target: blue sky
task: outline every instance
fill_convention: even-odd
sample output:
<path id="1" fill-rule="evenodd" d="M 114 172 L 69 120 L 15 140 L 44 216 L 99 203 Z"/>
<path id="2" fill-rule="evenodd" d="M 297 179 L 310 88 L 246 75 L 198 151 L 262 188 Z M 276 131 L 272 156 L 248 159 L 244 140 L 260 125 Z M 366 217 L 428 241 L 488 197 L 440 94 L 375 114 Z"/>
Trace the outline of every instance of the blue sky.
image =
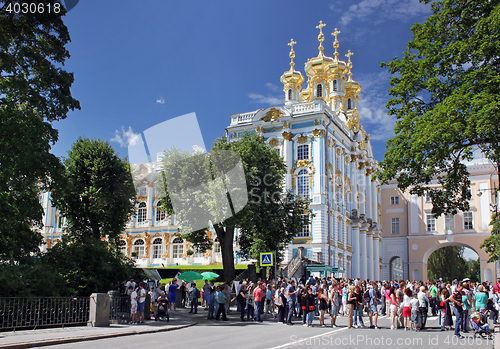
<path id="1" fill-rule="evenodd" d="M 176 1 L 82 0 L 64 18 L 72 39 L 68 46 L 71 56 L 65 68 L 75 74 L 72 95 L 80 101 L 82 110 L 70 112 L 67 119 L 53 124 L 59 131 L 59 140 L 53 148 L 54 155 L 63 156 L 79 136 L 109 140 L 122 156 L 127 156 L 126 142 L 134 135 L 168 119 L 194 112 L 197 116 L 206 147 L 210 147 L 215 139 L 223 134 L 230 121 L 230 114 L 250 111 L 274 105 L 283 105 L 284 96 L 279 78 L 289 68 L 288 43 L 292 37 L 296 42 L 296 69 L 303 71 L 305 60 L 318 55 L 317 26 L 321 19 L 325 24 L 325 55 L 333 56 L 333 30 L 339 28 L 339 57 L 344 60 L 348 49 L 353 52 L 353 78 L 362 84 L 360 120 L 371 137 L 376 158 L 382 161 L 386 142 L 393 134 L 394 118 L 387 115 L 385 105 L 387 101 L 390 75 L 378 64 L 401 55 L 411 37 L 410 28 L 414 22 L 423 22 L 431 13 L 430 6 L 421 4 L 416 0 L 294 1 Z"/>

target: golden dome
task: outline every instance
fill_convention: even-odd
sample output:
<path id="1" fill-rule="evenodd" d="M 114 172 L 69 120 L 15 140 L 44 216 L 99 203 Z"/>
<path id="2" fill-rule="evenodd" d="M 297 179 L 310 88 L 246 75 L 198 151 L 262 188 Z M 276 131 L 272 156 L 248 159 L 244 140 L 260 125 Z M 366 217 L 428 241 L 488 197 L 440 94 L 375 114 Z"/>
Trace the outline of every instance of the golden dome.
<path id="1" fill-rule="evenodd" d="M 291 58 L 290 66 L 290 70 L 283 73 L 283 74 L 280 79 L 281 82 L 286 85 L 287 84 L 299 85 L 304 81 L 304 77 L 302 75 L 299 71 L 295 71 L 294 68 L 295 62 L 294 64 L 293 60 L 295 57 L 295 53 L 293 49 L 293 45 L 297 43 L 291 39 L 291 42 L 287 45 L 291 46 L 291 50 L 289 54 L 290 60 Z"/>
<path id="2" fill-rule="evenodd" d="M 327 24 L 323 24 L 321 20 L 320 23 L 316 28 L 320 29 L 320 33 L 318 36 L 318 40 L 320 43 L 319 49 L 319 53 L 317 57 L 309 59 L 305 64 L 305 70 L 306 74 L 310 77 L 327 73 L 329 64 L 335 60 L 332 58 L 324 55 L 323 52 L 324 48 L 322 44 L 324 40 L 324 35 L 321 29 Z"/>
<path id="3" fill-rule="evenodd" d="M 346 74 L 348 70 L 347 64 L 343 61 L 340 61 L 338 58 L 339 53 L 338 52 L 339 42 L 337 37 L 341 32 L 336 29 L 338 28 L 335 28 L 335 30 L 331 35 L 335 36 L 335 40 L 333 45 L 334 49 L 334 57 L 333 62 L 329 64 L 329 68 L 331 73 L 335 73 Z"/>
<path id="4" fill-rule="evenodd" d="M 346 91 L 347 90 L 352 90 L 356 93 L 360 93 L 362 91 L 362 87 L 360 85 L 357 81 L 352 80 L 352 74 L 351 70 L 352 66 L 351 57 L 353 54 L 349 49 L 346 55 L 347 56 L 349 60 L 347 65 L 348 67 L 348 75 L 349 77 L 345 84 Z"/>

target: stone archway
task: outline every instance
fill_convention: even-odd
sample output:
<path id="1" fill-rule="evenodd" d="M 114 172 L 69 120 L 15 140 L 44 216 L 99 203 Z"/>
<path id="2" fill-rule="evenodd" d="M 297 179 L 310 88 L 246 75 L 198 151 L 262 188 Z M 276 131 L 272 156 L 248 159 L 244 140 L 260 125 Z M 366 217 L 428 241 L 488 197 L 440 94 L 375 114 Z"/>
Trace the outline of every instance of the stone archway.
<path id="1" fill-rule="evenodd" d="M 469 248 L 479 256 L 481 272 L 480 273 L 481 281 L 489 281 L 491 282 L 496 279 L 495 264 L 487 262 L 488 256 L 484 251 L 480 249 L 478 244 L 474 243 L 459 241 L 446 241 L 438 240 L 427 246 L 423 245 L 422 247 L 425 247 L 425 250 L 420 248 L 417 244 L 413 244 L 413 256 L 410 256 L 410 265 L 410 276 L 416 280 L 428 280 L 427 265 L 428 259 L 433 252 L 441 248 L 449 246 L 457 246 Z M 421 250 L 422 254 L 420 255 L 414 251 Z M 420 260 L 415 260 L 416 257 Z"/>

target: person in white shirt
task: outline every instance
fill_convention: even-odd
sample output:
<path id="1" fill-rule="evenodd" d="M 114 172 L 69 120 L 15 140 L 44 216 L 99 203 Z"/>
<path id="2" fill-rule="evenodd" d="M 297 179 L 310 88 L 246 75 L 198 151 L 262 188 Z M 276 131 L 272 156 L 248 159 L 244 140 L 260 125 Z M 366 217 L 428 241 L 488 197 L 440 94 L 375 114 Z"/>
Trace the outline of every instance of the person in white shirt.
<path id="1" fill-rule="evenodd" d="M 138 305 L 137 300 L 137 293 L 138 292 L 134 291 L 133 286 L 129 286 L 128 290 L 130 291 L 131 309 L 131 324 L 136 324 L 137 322 L 137 309 Z"/>
<path id="2" fill-rule="evenodd" d="M 415 331 L 417 330 L 418 314 L 418 306 L 419 302 L 417 298 L 417 293 L 413 293 L 413 297 L 410 301 L 411 317 L 411 330 Z"/>

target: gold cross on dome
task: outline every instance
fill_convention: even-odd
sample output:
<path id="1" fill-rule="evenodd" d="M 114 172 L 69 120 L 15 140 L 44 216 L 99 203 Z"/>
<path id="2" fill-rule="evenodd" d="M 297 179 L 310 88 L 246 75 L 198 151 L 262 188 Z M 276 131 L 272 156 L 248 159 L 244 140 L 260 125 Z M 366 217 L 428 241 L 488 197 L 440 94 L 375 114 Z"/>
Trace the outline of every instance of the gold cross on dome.
<path id="1" fill-rule="evenodd" d="M 322 28 L 327 25 L 325 24 L 321 21 L 320 20 L 320 24 L 317 26 L 315 27 L 318 29 L 320 29 L 320 33 L 322 34 Z"/>
<path id="2" fill-rule="evenodd" d="M 293 51 L 293 45 L 297 43 L 293 40 L 293 37 L 290 42 L 289 41 L 288 45 L 291 46 L 291 50 Z"/>
<path id="3" fill-rule="evenodd" d="M 348 53 L 344 56 L 348 57 L 349 61 L 351 60 L 351 56 L 354 54 L 349 50 L 348 49 Z"/>
<path id="4" fill-rule="evenodd" d="M 335 30 L 332 34 L 331 32 L 331 35 L 335 36 L 335 41 L 338 41 L 337 37 L 339 33 L 340 35 L 341 31 L 338 31 L 336 27 Z"/>

